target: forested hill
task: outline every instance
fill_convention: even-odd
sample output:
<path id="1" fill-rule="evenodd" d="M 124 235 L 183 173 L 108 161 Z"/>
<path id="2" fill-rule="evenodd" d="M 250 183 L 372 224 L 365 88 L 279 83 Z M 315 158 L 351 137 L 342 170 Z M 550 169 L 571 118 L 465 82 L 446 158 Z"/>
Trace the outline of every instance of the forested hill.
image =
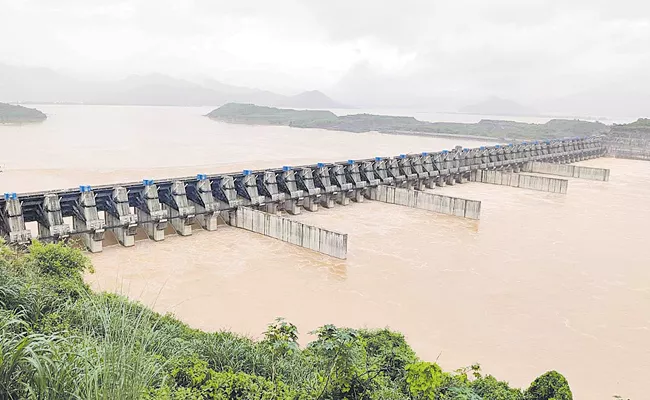
<path id="1" fill-rule="evenodd" d="M 495 120 L 482 120 L 476 123 L 427 122 L 418 120 L 412 117 L 359 114 L 338 116 L 329 111 L 299 110 L 264 107 L 248 104 L 228 103 L 214 110 L 207 115 L 211 119 L 232 123 L 263 125 L 278 125 L 305 128 L 315 128 L 355 132 L 363 132 L 376 131 L 384 133 L 413 134 L 445 134 L 471 136 L 481 136 L 500 139 L 532 139 L 595 135 L 608 133 L 610 129 L 607 125 L 597 122 L 555 119 L 543 124 L 531 124 L 511 121 Z"/>
<path id="2" fill-rule="evenodd" d="M 4 103 L 0 103 L 0 123 L 16 123 L 39 122 L 44 120 L 48 117 L 39 110 L 16 105 L 12 105 Z"/>

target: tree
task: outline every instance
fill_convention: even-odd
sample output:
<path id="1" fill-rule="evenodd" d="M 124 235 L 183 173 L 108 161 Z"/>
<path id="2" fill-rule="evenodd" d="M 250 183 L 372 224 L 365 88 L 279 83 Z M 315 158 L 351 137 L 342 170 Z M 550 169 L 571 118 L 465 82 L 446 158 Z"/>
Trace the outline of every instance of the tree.
<path id="1" fill-rule="evenodd" d="M 573 398 L 568 382 L 564 376 L 556 371 L 549 371 L 534 380 L 526 391 L 524 399 L 527 400 L 572 400 Z"/>

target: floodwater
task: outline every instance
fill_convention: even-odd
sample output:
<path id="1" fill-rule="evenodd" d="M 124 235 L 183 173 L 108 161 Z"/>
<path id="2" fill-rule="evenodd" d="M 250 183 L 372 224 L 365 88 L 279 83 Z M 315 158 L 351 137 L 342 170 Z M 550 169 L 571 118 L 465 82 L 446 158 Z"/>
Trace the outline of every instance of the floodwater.
<path id="1" fill-rule="evenodd" d="M 135 248 L 107 247 L 103 253 L 91 256 L 97 272 L 87 277 L 95 289 L 123 292 L 163 312 L 171 311 L 191 326 L 208 330 L 227 329 L 257 337 L 274 318 L 281 315 L 299 326 L 303 342 L 310 340 L 309 331 L 326 323 L 355 327 L 389 327 L 402 332 L 422 359 L 438 361 L 447 370 L 479 362 L 487 372 L 523 388 L 546 370 L 555 369 L 566 375 L 577 399 L 611 399 L 615 393 L 633 399 L 646 398 L 645 380 L 650 367 L 650 251 L 647 229 L 650 218 L 650 162 L 600 159 L 582 164 L 612 169 L 610 183 L 571 179 L 567 196 L 475 183 L 437 189 L 442 194 L 482 200 L 482 219 L 477 222 L 372 201 L 293 217 L 309 223 L 349 234 L 348 260 L 338 260 L 255 234 L 224 226 L 215 232 L 196 231 L 192 237 L 168 236 L 164 242 L 138 241 Z M 457 143 L 444 139 L 231 125 L 212 122 L 200 116 L 209 110 L 186 108 L 136 107 L 42 106 L 51 118 L 41 125 L 0 128 L 3 146 L 0 162 L 9 169 L 0 174 L 0 191 L 21 191 L 159 177 L 375 156 L 449 148 Z M 462 139 L 458 144 L 479 145 Z"/>

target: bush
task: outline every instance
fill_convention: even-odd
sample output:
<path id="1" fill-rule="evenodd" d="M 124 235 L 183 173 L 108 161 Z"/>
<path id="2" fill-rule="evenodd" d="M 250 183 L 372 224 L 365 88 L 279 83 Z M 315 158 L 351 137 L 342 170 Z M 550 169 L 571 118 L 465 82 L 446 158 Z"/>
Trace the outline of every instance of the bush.
<path id="1" fill-rule="evenodd" d="M 56 244 L 46 244 L 36 241 L 29 248 L 30 253 L 28 258 L 34 265 L 39 272 L 48 275 L 65 278 L 80 279 L 83 272 L 87 270 L 93 271 L 92 267 L 88 259 L 83 253 L 78 250 L 60 243 Z"/>
<path id="2" fill-rule="evenodd" d="M 435 400 L 445 381 L 446 377 L 441 368 L 436 363 L 422 362 L 419 362 L 408 365 L 406 368 L 407 374 L 406 379 L 410 393 L 417 399 Z"/>
<path id="3" fill-rule="evenodd" d="M 392 380 L 403 381 L 406 375 L 406 366 L 417 361 L 416 355 L 406 341 L 402 334 L 385 329 L 378 330 L 363 330 L 359 331 L 360 337 L 365 341 L 367 355 L 375 361 L 381 370 Z"/>
<path id="4" fill-rule="evenodd" d="M 475 393 L 485 399 L 498 400 L 523 400 L 523 394 L 520 390 L 511 388 L 509 386 L 506 382 L 499 381 L 492 376 L 489 375 L 484 377 L 479 377 L 470 385 Z"/>
<path id="5" fill-rule="evenodd" d="M 197 355 L 182 357 L 172 360 L 167 367 L 170 379 L 165 386 L 153 390 L 148 394 L 148 398 L 207 399 L 271 399 L 275 400 L 307 398 L 280 382 L 275 383 L 259 376 L 238 372 L 227 371 L 223 372 L 217 372 L 209 368 L 206 362 L 200 359 Z"/>
<path id="6" fill-rule="evenodd" d="M 565 377 L 556 371 L 549 371 L 534 380 L 525 393 L 525 400 L 571 400 L 573 399 L 571 390 Z"/>

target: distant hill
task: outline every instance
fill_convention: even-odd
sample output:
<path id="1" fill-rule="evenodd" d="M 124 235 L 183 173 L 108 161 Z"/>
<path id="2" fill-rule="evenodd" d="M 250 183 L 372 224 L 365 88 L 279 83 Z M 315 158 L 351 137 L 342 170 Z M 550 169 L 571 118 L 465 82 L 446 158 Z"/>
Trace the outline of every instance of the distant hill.
<path id="1" fill-rule="evenodd" d="M 271 107 L 259 106 L 248 104 L 229 103 L 210 112 L 207 116 L 212 119 L 233 123 L 238 123 L 268 125 L 301 126 L 304 124 L 310 125 L 311 124 L 332 123 L 336 122 L 338 117 L 330 111 L 305 110 L 282 109 Z"/>
<path id="2" fill-rule="evenodd" d="M 304 92 L 294 96 L 286 96 L 267 91 L 228 85 L 212 80 L 208 81 L 208 86 L 156 74 L 155 75 L 133 76 L 113 84 L 110 92 L 94 97 L 91 102 L 98 104 L 169 105 L 192 106 L 205 106 L 223 104 L 230 102 L 249 103 L 264 106 L 274 106 L 304 108 L 341 108 L 346 107 L 336 102 L 321 92 L 315 91 Z"/>
<path id="3" fill-rule="evenodd" d="M 333 100 L 320 91 L 314 90 L 301 93 L 297 95 L 288 97 L 284 99 L 279 99 L 273 105 L 281 107 L 313 108 L 311 109 L 320 108 L 346 108 L 348 107 Z"/>
<path id="4" fill-rule="evenodd" d="M 0 123 L 8 123 L 12 124 L 17 123 L 22 123 L 39 122 L 44 121 L 47 117 L 45 114 L 38 110 L 21 106 L 0 103 Z"/>
<path id="5" fill-rule="evenodd" d="M 606 134 L 610 128 L 602 123 L 576 120 L 552 120 L 545 124 L 530 124 L 510 121 L 490 120 L 482 120 L 476 124 L 420 121 L 412 117 L 359 114 L 338 116 L 328 111 L 298 110 L 256 106 L 249 104 L 238 104 L 230 103 L 214 110 L 207 115 L 211 119 L 232 123 L 267 125 L 279 125 L 303 128 L 315 128 L 355 132 L 363 132 L 374 131 L 388 133 L 410 135 L 433 135 L 440 134 L 466 136 L 476 136 L 507 140 L 512 139 L 531 139 L 558 138 L 570 136 L 584 136 Z"/>
<path id="6" fill-rule="evenodd" d="M 306 108 L 348 108 L 347 106 L 333 100 L 322 92 L 316 90 L 303 92 L 293 96 L 286 96 L 268 91 L 237 86 L 229 85 L 213 80 L 205 80 L 202 84 L 203 86 L 226 95 L 228 102 L 245 103 L 268 106 L 283 107 Z"/>
<path id="7" fill-rule="evenodd" d="M 538 112 L 530 108 L 513 101 L 496 97 L 492 97 L 480 102 L 462 107 L 459 111 L 462 113 L 485 115 L 508 115 L 512 116 L 529 115 L 534 115 Z"/>
<path id="8" fill-rule="evenodd" d="M 192 82 L 160 74 L 134 75 L 118 81 L 110 82 L 98 82 L 78 80 L 45 68 L 17 67 L 0 64 L 0 101 L 32 103 L 55 103 L 131 105 L 210 106 L 214 106 L 230 102 L 249 103 L 260 105 L 302 108 L 346 108 L 319 91 L 310 91 L 291 96 L 287 96 L 267 91 L 230 85 L 209 79 L 202 82 Z"/>
<path id="9" fill-rule="evenodd" d="M 21 67 L 0 64 L 0 102 L 41 102 L 45 103 L 54 102 L 70 102 L 75 103 L 81 100 L 86 89 L 81 82 L 74 79 L 45 68 Z"/>
<path id="10" fill-rule="evenodd" d="M 147 105 L 176 106 L 202 106 L 220 104 L 228 101 L 228 95 L 216 91 L 191 82 L 158 74 L 140 76 L 134 75 L 113 83 L 104 87 L 98 87 L 95 93 L 89 94 L 86 98 L 85 102 L 93 104 Z"/>

